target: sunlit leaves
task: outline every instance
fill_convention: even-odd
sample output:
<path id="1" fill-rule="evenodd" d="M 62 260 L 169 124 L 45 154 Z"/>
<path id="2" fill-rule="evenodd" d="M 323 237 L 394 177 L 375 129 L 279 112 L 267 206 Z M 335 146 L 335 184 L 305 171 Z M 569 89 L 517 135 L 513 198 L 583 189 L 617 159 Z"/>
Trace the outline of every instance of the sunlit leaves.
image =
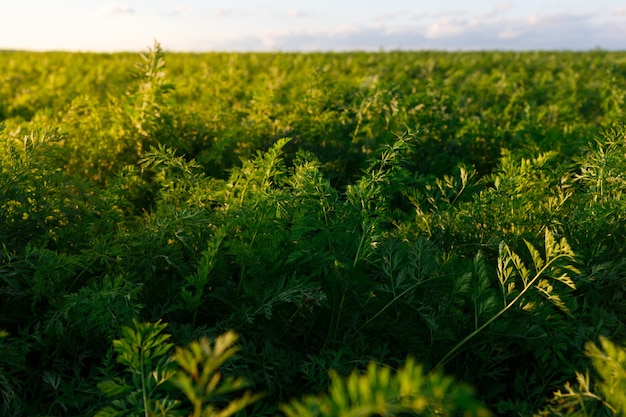
<path id="1" fill-rule="evenodd" d="M 216 339 L 213 345 L 206 339 L 191 343 L 187 348 L 177 348 L 173 358 L 180 367 L 171 378 L 172 384 L 182 391 L 193 406 L 193 411 L 190 415 L 196 417 L 204 416 L 219 417 L 225 417 L 233 414 L 259 399 L 262 394 L 253 394 L 249 391 L 245 392 L 241 397 L 230 400 L 226 405 L 220 408 L 214 405 L 217 400 L 227 395 L 245 388 L 247 384 L 243 378 L 224 378 L 219 371 L 220 366 L 234 355 L 239 350 L 235 345 L 238 337 L 232 332 L 227 332 Z"/>
<path id="2" fill-rule="evenodd" d="M 514 252 L 505 244 L 500 244 L 500 256 L 498 260 L 498 277 L 505 307 L 509 305 L 511 299 L 516 301 L 532 287 L 566 313 L 570 314 L 569 308 L 563 302 L 550 281 L 543 276 L 548 277 L 564 285 L 570 290 L 575 290 L 576 286 L 571 276 L 581 274 L 575 265 L 575 255 L 567 242 L 563 237 L 559 242 L 555 239 L 553 233 L 546 229 L 544 243 L 545 257 L 529 242 L 525 242 L 532 261 L 532 270 L 523 262 L 519 255 Z"/>
<path id="3" fill-rule="evenodd" d="M 141 61 L 135 65 L 136 74 L 138 79 L 138 85 L 137 90 L 131 98 L 132 107 L 129 107 L 129 113 L 133 126 L 141 136 L 152 137 L 167 124 L 167 98 L 169 92 L 174 89 L 174 85 L 168 82 L 164 71 L 165 67 L 164 53 L 159 43 L 155 41 L 153 47 L 146 52 L 140 54 Z"/>
<path id="4" fill-rule="evenodd" d="M 552 398 L 547 402 L 547 407 L 538 414 L 542 416 L 552 415 L 575 416 L 581 415 L 596 416 L 623 415 L 626 411 L 626 351 L 624 347 L 611 341 L 604 336 L 600 336 L 598 343 L 592 342 L 586 342 L 585 355 L 590 358 L 595 372 L 594 377 L 590 378 L 589 370 L 584 374 L 580 372 L 576 372 L 576 384 L 567 382 L 562 389 L 555 391 Z"/>
<path id="5" fill-rule="evenodd" d="M 593 203 L 599 203 L 606 204 L 612 201 L 621 201 L 626 185 L 626 180 L 624 176 L 626 151 L 626 139 L 624 135 L 624 128 L 617 128 L 607 129 L 588 146 L 588 150 L 584 157 L 579 158 L 580 171 L 575 178 L 588 190 L 593 197 Z"/>
<path id="6" fill-rule="evenodd" d="M 312 417 L 316 416 L 339 417 L 361 417 L 382 415 L 389 416 L 403 415 L 408 412 L 426 416 L 452 416 L 458 413 L 468 416 L 487 416 L 491 415 L 480 403 L 473 398 L 471 390 L 467 387 L 457 383 L 451 378 L 438 373 L 425 374 L 421 366 L 417 365 L 410 357 L 401 368 L 394 372 L 389 368 L 371 362 L 364 373 L 354 372 L 344 378 L 335 373 L 331 374 L 332 382 L 327 393 L 316 396 L 308 396 L 280 406 L 287 417 Z"/>
<path id="7" fill-rule="evenodd" d="M 548 277 L 564 284 L 571 290 L 577 288 L 568 274 L 580 274 L 575 265 L 575 255 L 564 238 L 557 242 L 551 232 L 546 228 L 544 243 L 545 256 L 543 257 L 528 241 L 526 244 L 531 255 L 533 268 L 529 268 L 519 255 L 511 250 L 505 243 L 500 243 L 497 272 L 501 290 L 503 307 L 459 342 L 455 344 L 437 364 L 436 368 L 442 367 L 457 354 L 466 344 L 488 328 L 493 323 L 513 308 L 520 308 L 525 311 L 531 312 L 536 309 L 535 301 L 533 295 L 533 289 L 540 295 L 548 299 L 555 306 L 566 314 L 571 316 L 571 310 L 563 301 L 550 282 L 543 277 Z"/>
<path id="8" fill-rule="evenodd" d="M 114 398 L 109 406 L 102 409 L 97 415 L 101 417 L 120 415 L 165 415 L 176 407 L 176 403 L 163 390 L 163 384 L 172 376 L 172 362 L 167 356 L 174 346 L 168 342 L 170 335 L 163 333 L 167 325 L 159 322 L 155 323 L 141 323 L 134 321 L 133 327 L 122 327 L 122 338 L 113 341 L 113 347 L 117 355 L 117 361 L 126 367 L 126 371 L 130 373 L 130 379 L 120 378 L 104 381 L 99 386 L 105 394 Z"/>
<path id="9" fill-rule="evenodd" d="M 222 377 L 219 368 L 239 350 L 236 346 L 237 336 L 234 332 L 228 332 L 218 337 L 212 345 L 206 338 L 191 343 L 186 347 L 178 347 L 172 355 L 173 345 L 168 342 L 170 335 L 164 333 L 167 325 L 159 322 L 153 323 L 141 323 L 134 321 L 133 327 L 122 327 L 122 338 L 113 341 L 113 347 L 118 355 L 117 360 L 131 374 L 131 378 L 118 377 L 100 382 L 99 387 L 107 396 L 112 398 L 109 405 L 98 412 L 98 417 L 135 415 L 154 416 L 177 416 L 188 415 L 196 417 L 227 417 L 259 399 L 261 394 L 253 394 L 249 391 L 237 398 L 231 399 L 224 407 L 218 407 L 216 403 L 248 385 L 243 378 Z M 187 399 L 191 406 L 187 407 L 178 397 L 173 387 L 179 390 Z M 188 407 L 191 413 L 185 413 Z"/>

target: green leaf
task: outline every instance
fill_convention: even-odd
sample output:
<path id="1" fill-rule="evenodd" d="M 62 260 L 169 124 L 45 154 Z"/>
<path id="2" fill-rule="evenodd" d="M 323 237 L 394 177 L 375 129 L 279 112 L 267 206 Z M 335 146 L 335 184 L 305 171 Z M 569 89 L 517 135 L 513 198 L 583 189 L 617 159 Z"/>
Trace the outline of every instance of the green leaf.
<path id="1" fill-rule="evenodd" d="M 98 388 L 107 396 L 115 396 L 127 394 L 131 392 L 135 388 L 126 384 L 125 381 L 119 378 L 117 378 L 113 380 L 107 380 L 102 382 L 98 384 Z"/>

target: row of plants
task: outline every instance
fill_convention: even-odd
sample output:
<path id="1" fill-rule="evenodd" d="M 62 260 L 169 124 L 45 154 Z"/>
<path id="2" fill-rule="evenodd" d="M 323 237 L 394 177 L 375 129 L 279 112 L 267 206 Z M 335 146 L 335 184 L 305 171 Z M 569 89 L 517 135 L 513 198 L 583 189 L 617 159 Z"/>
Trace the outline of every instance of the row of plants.
<path id="1" fill-rule="evenodd" d="M 128 71 L 135 57 L 122 55 L 3 53 L 0 59 L 10 63 L 3 72 L 0 139 L 0 331 L 0 391 L 5 415 L 402 415 L 458 415 L 613 415 L 624 409 L 624 272 L 626 129 L 621 124 L 626 62 L 620 53 L 524 53 L 252 54 L 168 55 L 168 67 L 157 43 Z M 66 81 L 84 72 L 82 84 Z"/>

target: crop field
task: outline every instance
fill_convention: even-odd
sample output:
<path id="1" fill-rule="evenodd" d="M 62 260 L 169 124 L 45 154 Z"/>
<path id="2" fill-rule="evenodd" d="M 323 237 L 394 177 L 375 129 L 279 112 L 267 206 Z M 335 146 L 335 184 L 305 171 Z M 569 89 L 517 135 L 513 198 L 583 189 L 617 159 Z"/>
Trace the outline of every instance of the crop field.
<path id="1" fill-rule="evenodd" d="M 535 52 L 165 53 L 157 42 L 142 54 L 0 52 L 0 416 L 558 416 L 609 416 L 626 414 L 626 125 L 626 52 Z"/>

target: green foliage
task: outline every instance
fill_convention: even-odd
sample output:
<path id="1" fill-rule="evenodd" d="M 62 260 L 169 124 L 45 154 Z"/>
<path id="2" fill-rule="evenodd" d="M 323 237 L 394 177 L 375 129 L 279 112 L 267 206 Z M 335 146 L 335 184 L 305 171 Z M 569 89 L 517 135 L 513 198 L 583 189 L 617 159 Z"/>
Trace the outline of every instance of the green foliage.
<path id="1" fill-rule="evenodd" d="M 246 386 L 246 382 L 240 378 L 222 378 L 219 368 L 236 353 L 237 349 L 234 344 L 238 338 L 232 331 L 219 336 L 212 347 L 207 338 L 192 343 L 186 348 L 177 347 L 175 353 L 171 355 L 173 346 L 169 341 L 170 335 L 162 333 L 168 325 L 159 323 L 139 323 L 135 320 L 133 327 L 122 327 L 122 339 L 114 340 L 113 347 L 117 355 L 117 360 L 130 374 L 130 378 L 119 377 L 101 382 L 99 386 L 106 396 L 112 397 L 111 404 L 98 412 L 96 416 L 163 416 L 186 415 L 186 408 L 193 410 L 188 415 L 196 417 L 204 416 L 223 417 L 232 415 L 260 398 L 248 391 L 238 398 L 228 400 L 225 406 L 218 408 L 217 403 L 221 401 L 228 395 L 240 390 Z M 190 404 L 189 408 L 180 401 L 174 388 L 182 392 Z"/>
<path id="2" fill-rule="evenodd" d="M 247 382 L 241 378 L 223 378 L 219 371 L 220 366 L 239 350 L 234 345 L 238 339 L 234 332 L 227 332 L 216 339 L 213 348 L 207 339 L 203 339 L 198 342 L 193 342 L 186 348 L 177 348 L 173 358 L 180 367 L 172 378 L 172 384 L 182 391 L 193 406 L 193 411 L 190 415 L 194 417 L 206 416 L 219 417 L 226 417 L 234 414 L 261 398 L 261 394 L 253 394 L 248 390 L 240 397 L 229 400 L 220 410 L 215 404 L 219 399 L 247 387 Z"/>
<path id="3" fill-rule="evenodd" d="M 56 130 L 49 129 L 31 132 L 19 141 L 8 138 L 0 131 L 2 154 L 0 158 L 0 189 L 2 193 L 1 208 L 3 214 L 0 229 L 4 238 L 4 243 L 12 249 L 39 240 L 53 239 L 58 236 L 52 232 L 56 225 L 68 224 L 79 215 L 78 207 L 73 207 L 69 200 L 71 195 L 68 189 L 72 184 L 63 184 L 63 177 L 59 168 L 54 166 L 59 157 L 63 136 Z"/>
<path id="4" fill-rule="evenodd" d="M 153 48 L 144 53 L 140 54 L 141 61 L 135 65 L 136 76 L 138 80 L 138 85 L 136 91 L 131 98 L 133 105 L 129 112 L 130 119 L 133 125 L 141 136 L 149 137 L 153 137 L 159 133 L 167 124 L 168 119 L 167 110 L 167 96 L 175 86 L 167 81 L 164 70 L 165 66 L 164 54 L 159 43 L 155 41 Z"/>
<path id="5" fill-rule="evenodd" d="M 533 265 L 532 269 L 527 268 L 521 258 L 504 243 L 500 245 L 497 271 L 499 280 L 503 307 L 480 326 L 457 344 L 437 363 L 436 368 L 445 365 L 452 356 L 469 341 L 480 333 L 514 306 L 529 311 L 534 310 L 536 301 L 524 299 L 532 288 L 565 313 L 571 315 L 571 311 L 554 289 L 553 284 L 546 278 L 550 278 L 574 290 L 576 289 L 575 282 L 570 278 L 569 273 L 579 274 L 578 270 L 571 264 L 575 256 L 566 240 L 556 241 L 552 233 L 546 228 L 545 237 L 545 258 L 531 243 L 525 242 L 531 255 Z M 483 265 L 477 260 L 477 275 L 479 279 L 484 276 Z M 484 306 L 480 306 L 480 310 L 475 304 L 475 317 L 479 315 Z M 474 296 L 474 302 L 476 303 L 478 297 Z M 488 304 L 492 303 L 491 299 L 487 299 Z M 475 319 L 475 324 L 479 321 Z"/>
<path id="6" fill-rule="evenodd" d="M 131 375 L 130 380 L 119 378 L 102 382 L 99 386 L 107 396 L 122 396 L 122 399 L 112 400 L 112 405 L 101 410 L 97 415 L 102 416 L 133 415 L 166 415 L 176 406 L 176 402 L 166 396 L 161 398 L 157 393 L 159 389 L 171 376 L 170 364 L 171 360 L 165 356 L 174 345 L 167 343 L 169 336 L 161 333 L 167 325 L 158 323 L 149 323 L 141 324 L 135 321 L 134 328 L 122 327 L 123 338 L 113 341 L 114 350 L 118 355 L 117 360 Z"/>
<path id="7" fill-rule="evenodd" d="M 576 385 L 572 386 L 569 382 L 565 384 L 563 391 L 557 390 L 549 401 L 548 407 L 541 411 L 539 415 L 561 415 L 565 416 L 584 415 L 592 415 L 596 416 L 607 415 L 623 415 L 626 411 L 626 348 L 615 344 L 605 337 L 600 337 L 598 345 L 591 342 L 587 342 L 585 353 L 591 360 L 594 370 L 594 381 L 590 378 L 588 370 L 584 375 L 580 372 L 576 372 Z"/>
<path id="8" fill-rule="evenodd" d="M 19 397 L 23 382 L 20 381 L 18 377 L 19 373 L 27 369 L 23 350 L 25 346 L 10 338 L 9 332 L 0 329 L 0 398 L 2 398 L 2 407 L 0 407 L 0 412 L 4 415 L 19 415 L 21 411 L 21 402 Z"/>
<path id="9" fill-rule="evenodd" d="M 466 386 L 455 383 L 452 378 L 443 376 L 439 373 L 424 374 L 421 366 L 415 364 L 414 360 L 409 358 L 403 367 L 392 373 L 389 368 L 380 366 L 373 362 L 368 365 L 366 373 L 362 374 L 355 372 L 344 378 L 332 373 L 332 382 L 327 394 L 306 397 L 301 400 L 294 400 L 281 406 L 281 410 L 288 417 L 323 416 L 370 416 L 379 415 L 394 416 L 412 412 L 418 415 L 431 416 L 450 415 L 485 416 L 491 415 L 484 406 L 473 398 L 471 389 Z"/>
<path id="10" fill-rule="evenodd" d="M 614 344 L 606 338 L 602 337 L 599 340 L 600 346 L 590 342 L 586 344 L 586 354 L 590 357 L 592 364 L 600 379 L 599 386 L 599 392 L 603 395 L 605 405 L 614 413 L 619 415 L 626 413 L 626 350 L 622 347 Z"/>
<path id="11" fill-rule="evenodd" d="M 0 338 L 0 413 L 8 415 L 79 415 L 110 412 L 190 414 L 199 403 L 202 412 L 231 413 L 256 396 L 226 392 L 242 385 L 230 375 L 246 377 L 252 391 L 268 393 L 253 405 L 235 412 L 239 415 L 272 415 L 281 403 L 327 389 L 329 368 L 342 375 L 366 375 L 370 361 L 399 368 L 410 355 L 427 370 L 441 368 L 473 386 L 478 397 L 501 415 L 532 415 L 554 391 L 594 361 L 583 350 L 587 343 L 608 335 L 615 341 L 626 340 L 624 289 L 626 285 L 623 104 L 626 85 L 623 53 L 485 52 L 458 53 L 416 52 L 316 54 L 165 54 L 157 42 L 143 54 L 0 53 L 0 328 L 9 335 Z M 606 400 L 585 402 L 588 414 L 608 412 L 608 395 L 591 382 L 593 373 L 568 394 Z M 232 329 L 241 335 L 241 355 L 233 355 L 234 338 L 218 349 L 207 342 Z M 378 384 L 385 368 L 377 368 L 371 379 L 384 395 L 396 388 Z M 178 363 L 163 346 L 186 346 Z M 131 356 L 115 363 L 112 341 Z M 96 384 L 107 379 L 113 395 L 104 399 Z M 422 382 L 438 374 L 419 372 L 402 368 Z M 167 338 L 160 320 L 170 323 Z"/>

